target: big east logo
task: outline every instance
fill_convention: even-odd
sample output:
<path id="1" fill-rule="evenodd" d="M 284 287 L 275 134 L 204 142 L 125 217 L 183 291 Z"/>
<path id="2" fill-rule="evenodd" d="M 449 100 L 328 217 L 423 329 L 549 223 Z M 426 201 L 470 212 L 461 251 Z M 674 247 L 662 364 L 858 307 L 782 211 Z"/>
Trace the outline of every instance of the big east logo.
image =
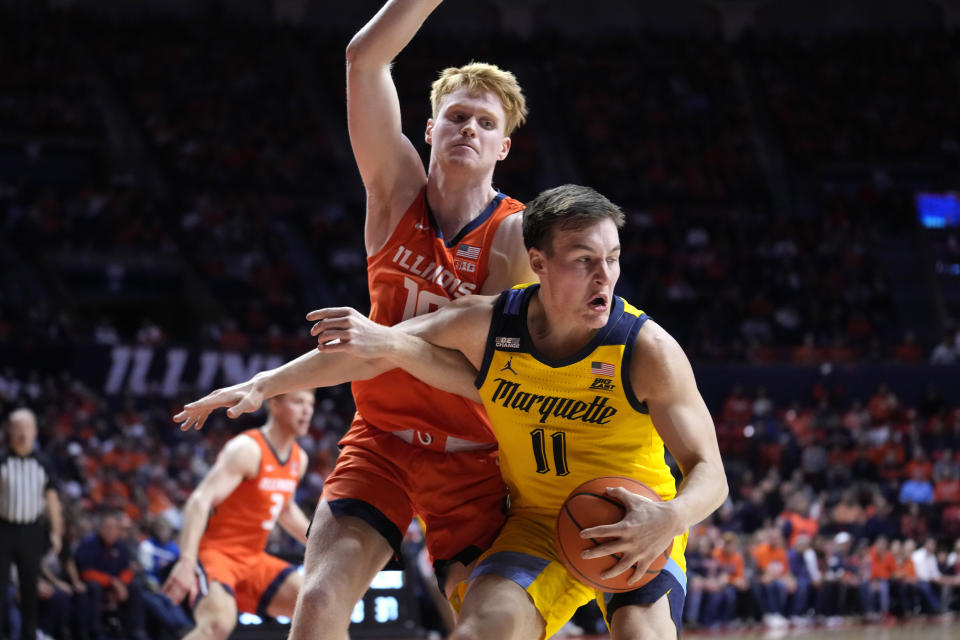
<path id="1" fill-rule="evenodd" d="M 609 379 L 603 377 L 599 377 L 594 379 L 593 383 L 589 387 L 590 390 L 613 391 L 615 387 Z"/>

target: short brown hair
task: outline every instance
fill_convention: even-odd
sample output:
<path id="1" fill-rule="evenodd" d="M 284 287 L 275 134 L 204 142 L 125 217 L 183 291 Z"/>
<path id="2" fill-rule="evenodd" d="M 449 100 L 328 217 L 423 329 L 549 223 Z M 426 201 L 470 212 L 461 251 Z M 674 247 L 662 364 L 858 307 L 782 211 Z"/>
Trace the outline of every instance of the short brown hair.
<path id="1" fill-rule="evenodd" d="M 621 209 L 604 196 L 590 187 L 567 184 L 544 191 L 525 206 L 522 223 L 524 243 L 527 249 L 535 248 L 551 256 L 552 251 L 552 241 L 555 229 L 580 229 L 604 219 L 611 219 L 618 229 L 624 225 L 625 217 Z"/>
<path id="2" fill-rule="evenodd" d="M 441 103 L 445 96 L 464 87 L 474 91 L 490 92 L 498 97 L 505 111 L 504 133 L 507 137 L 519 126 L 525 122 L 527 111 L 525 98 L 514 74 L 495 65 L 481 62 L 472 62 L 460 67 L 450 67 L 443 70 L 438 78 L 433 82 L 430 97 L 433 119 L 438 116 Z"/>

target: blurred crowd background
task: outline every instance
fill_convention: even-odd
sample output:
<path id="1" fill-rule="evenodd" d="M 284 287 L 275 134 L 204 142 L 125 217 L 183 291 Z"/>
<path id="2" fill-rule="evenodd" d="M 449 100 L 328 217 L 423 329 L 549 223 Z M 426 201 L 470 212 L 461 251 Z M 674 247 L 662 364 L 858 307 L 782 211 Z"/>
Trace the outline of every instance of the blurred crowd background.
<path id="1" fill-rule="evenodd" d="M 406 132 L 424 154 L 429 84 L 442 67 L 483 59 L 515 71 L 532 111 L 495 176 L 495 187 L 522 201 L 564 181 L 593 185 L 627 211 L 619 293 L 643 308 L 676 336 L 690 357 L 716 423 L 732 491 L 725 506 L 690 538 L 687 620 L 691 627 L 892 621 L 919 612 L 939 616 L 960 609 L 960 204 L 950 193 L 960 189 L 960 8 L 951 0 L 581 2 L 487 1 L 443 4 L 394 65 Z M 70 539 L 46 580 L 47 635 L 68 637 L 77 586 L 65 572 L 83 537 L 100 535 L 101 514 L 115 514 L 132 552 L 145 541 L 160 549 L 179 526 L 181 506 L 227 439 L 263 416 L 232 421 L 216 414 L 201 432 L 181 433 L 169 419 L 186 401 L 311 349 L 304 313 L 331 304 L 369 309 L 362 238 L 363 191 L 348 145 L 344 105 L 344 51 L 347 41 L 381 3 L 292 0 L 228 2 L 0 1 L 0 416 L 26 405 L 39 415 L 40 447 L 56 468 Z M 296 499 L 311 514 L 354 409 L 348 387 L 321 390 L 306 447 L 312 463 Z M 944 224 L 920 221 L 922 194 L 936 194 Z M 134 562 L 149 594 L 155 554 Z M 295 558 L 298 544 L 277 534 L 270 550 Z M 596 613 L 584 610 L 576 625 L 592 632 Z"/>

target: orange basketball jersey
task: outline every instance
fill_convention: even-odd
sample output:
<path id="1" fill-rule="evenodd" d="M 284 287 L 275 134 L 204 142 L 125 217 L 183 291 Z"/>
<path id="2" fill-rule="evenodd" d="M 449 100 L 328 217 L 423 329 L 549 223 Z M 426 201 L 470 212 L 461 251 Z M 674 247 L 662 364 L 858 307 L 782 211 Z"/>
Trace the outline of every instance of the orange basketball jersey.
<path id="1" fill-rule="evenodd" d="M 270 444 L 259 429 L 250 429 L 240 435 L 252 438 L 260 447 L 260 460 L 259 473 L 252 478 L 243 480 L 225 500 L 214 508 L 200 543 L 200 549 L 213 546 L 219 551 L 238 554 L 247 553 L 259 553 L 264 551 L 269 536 L 284 505 L 292 498 L 300 479 L 300 446 L 294 443 L 286 460 L 280 460 Z"/>
<path id="2" fill-rule="evenodd" d="M 371 297 L 371 319 L 381 324 L 392 326 L 406 319 L 435 310 L 453 299 L 478 292 L 486 277 L 491 246 L 497 229 L 506 217 L 523 209 L 523 203 L 499 193 L 479 216 L 465 226 L 455 238 L 445 241 L 429 210 L 424 189 L 404 214 L 387 244 L 373 256 L 368 257 L 368 280 Z M 482 405 L 428 386 L 400 369 L 395 369 L 368 381 L 354 381 L 352 387 L 358 413 L 353 423 L 364 422 L 386 431 L 416 430 L 423 446 L 443 441 L 447 435 L 477 442 L 494 442 Z"/>

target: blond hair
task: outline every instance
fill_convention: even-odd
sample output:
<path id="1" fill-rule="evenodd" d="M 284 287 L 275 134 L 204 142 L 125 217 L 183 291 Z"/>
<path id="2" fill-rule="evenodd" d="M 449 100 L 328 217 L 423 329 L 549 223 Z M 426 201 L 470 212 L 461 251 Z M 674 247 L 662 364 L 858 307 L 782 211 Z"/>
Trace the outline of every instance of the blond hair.
<path id="1" fill-rule="evenodd" d="M 514 74 L 495 65 L 479 62 L 472 62 L 461 67 L 449 67 L 444 69 L 432 85 L 430 97 L 433 119 L 438 116 L 441 103 L 444 97 L 464 87 L 472 91 L 490 92 L 498 97 L 504 109 L 506 117 L 504 132 L 506 136 L 511 135 L 514 130 L 525 122 L 527 111 L 525 98 Z"/>

